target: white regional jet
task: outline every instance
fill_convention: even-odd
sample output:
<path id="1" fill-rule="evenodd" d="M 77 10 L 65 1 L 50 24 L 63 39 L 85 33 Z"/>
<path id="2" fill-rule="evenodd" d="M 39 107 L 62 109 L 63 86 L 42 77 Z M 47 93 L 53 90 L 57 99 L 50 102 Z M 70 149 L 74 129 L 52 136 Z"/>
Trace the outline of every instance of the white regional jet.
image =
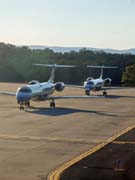
<path id="1" fill-rule="evenodd" d="M 103 70 L 106 69 L 110 68 L 112 69 L 119 68 L 115 66 L 91 66 L 87 65 L 87 68 L 99 68 L 101 69 L 101 73 L 99 78 L 95 79 L 91 77 L 88 77 L 84 83 L 85 94 L 88 95 L 90 95 L 90 91 L 98 91 L 102 90 L 103 91 L 103 95 L 106 96 L 107 94 L 106 90 L 113 89 L 119 89 L 119 87 L 117 88 L 118 87 L 114 88 L 116 87 L 110 87 L 111 85 L 112 80 L 109 78 L 107 78 L 103 79 Z"/>
<path id="2" fill-rule="evenodd" d="M 29 107 L 30 105 L 30 100 L 39 101 L 43 101 L 47 100 L 50 102 L 50 106 L 51 108 L 55 108 L 55 100 L 58 99 L 67 99 L 84 98 L 88 98 L 88 96 L 52 96 L 52 95 L 55 91 L 55 90 L 59 92 L 64 90 L 65 84 L 62 82 L 58 82 L 54 83 L 54 78 L 55 68 L 75 67 L 76 66 L 69 65 L 65 65 L 47 64 L 35 64 L 33 65 L 40 66 L 50 67 L 52 68 L 51 75 L 48 81 L 47 82 L 43 82 L 41 83 L 35 80 L 30 81 L 29 84 L 26 85 L 18 88 L 16 92 L 17 93 L 5 92 L 1 91 L 0 94 L 15 96 L 16 96 L 17 103 L 20 105 L 20 110 L 24 110 L 24 106 Z M 102 98 L 99 96 L 89 96 L 89 98 Z"/>
<path id="3" fill-rule="evenodd" d="M 115 66 L 91 66 L 87 65 L 87 68 L 99 68 L 101 69 L 101 73 L 99 78 L 95 79 L 92 77 L 88 77 L 84 83 L 84 85 L 83 86 L 67 85 L 70 87 L 83 88 L 85 90 L 85 94 L 89 96 L 91 91 L 97 92 L 95 91 L 103 91 L 103 95 L 106 96 L 107 94 L 106 90 L 115 89 L 121 89 L 121 87 L 110 87 L 111 85 L 111 81 L 113 81 L 109 78 L 103 79 L 103 70 L 106 69 L 111 68 L 115 69 L 113 68 L 119 68 Z"/>

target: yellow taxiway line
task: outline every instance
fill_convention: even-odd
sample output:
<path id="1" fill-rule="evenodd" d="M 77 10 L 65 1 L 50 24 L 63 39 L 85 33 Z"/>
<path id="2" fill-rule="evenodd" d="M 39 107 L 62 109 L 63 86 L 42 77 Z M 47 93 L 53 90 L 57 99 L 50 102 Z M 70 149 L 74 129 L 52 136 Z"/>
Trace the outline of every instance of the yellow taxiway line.
<path id="1" fill-rule="evenodd" d="M 135 142 L 125 141 L 114 141 L 111 143 L 116 144 L 123 144 L 121 145 L 126 144 L 130 144 L 135 145 Z"/>
<path id="2" fill-rule="evenodd" d="M 64 164 L 60 167 L 49 174 L 47 179 L 50 180 L 60 180 L 60 177 L 63 172 L 64 171 L 71 166 L 76 163 L 83 159 L 99 150 L 105 146 L 109 143 L 110 143 L 116 139 L 117 138 L 126 133 L 134 128 L 135 128 L 135 125 L 132 125 L 127 128 L 123 130 L 115 135 L 108 139 L 104 142 L 98 145 L 84 153 L 78 156 Z"/>

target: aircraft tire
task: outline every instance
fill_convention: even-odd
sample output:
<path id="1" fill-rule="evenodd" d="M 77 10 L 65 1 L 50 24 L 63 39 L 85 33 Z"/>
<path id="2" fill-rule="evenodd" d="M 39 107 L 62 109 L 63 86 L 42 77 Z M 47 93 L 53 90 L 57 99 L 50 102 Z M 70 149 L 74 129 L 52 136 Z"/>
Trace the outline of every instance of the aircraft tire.
<path id="1" fill-rule="evenodd" d="M 89 96 L 90 95 L 90 91 L 88 89 L 87 91 L 86 89 L 85 94 Z"/>
<path id="2" fill-rule="evenodd" d="M 53 102 L 52 105 L 53 108 L 55 108 L 55 102 Z"/>
<path id="3" fill-rule="evenodd" d="M 19 107 L 20 110 L 24 110 L 24 107 Z"/>
<path id="4" fill-rule="evenodd" d="M 107 94 L 106 90 L 105 92 L 104 90 L 103 95 L 106 96 Z"/>
<path id="5" fill-rule="evenodd" d="M 26 106 L 27 104 L 27 107 L 30 107 L 30 102 L 27 102 Z"/>
<path id="6" fill-rule="evenodd" d="M 52 101 L 50 104 L 50 108 L 53 108 L 54 107 L 54 103 Z"/>

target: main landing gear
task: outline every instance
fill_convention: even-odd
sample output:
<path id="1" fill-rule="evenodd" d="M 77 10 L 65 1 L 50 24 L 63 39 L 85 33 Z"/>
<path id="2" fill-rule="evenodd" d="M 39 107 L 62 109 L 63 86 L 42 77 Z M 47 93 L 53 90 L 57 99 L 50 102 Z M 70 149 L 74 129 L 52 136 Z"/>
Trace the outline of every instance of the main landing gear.
<path id="1" fill-rule="evenodd" d="M 55 108 L 55 100 L 53 98 L 50 102 L 50 108 Z"/>
<path id="2" fill-rule="evenodd" d="M 107 96 L 107 93 L 104 89 L 103 94 L 103 96 Z"/>

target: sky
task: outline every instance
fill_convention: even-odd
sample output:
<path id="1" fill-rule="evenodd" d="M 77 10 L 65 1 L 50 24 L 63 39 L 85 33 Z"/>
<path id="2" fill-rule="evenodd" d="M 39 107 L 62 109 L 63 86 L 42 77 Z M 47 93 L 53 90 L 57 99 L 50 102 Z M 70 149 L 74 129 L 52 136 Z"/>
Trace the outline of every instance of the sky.
<path id="1" fill-rule="evenodd" d="M 77 47 L 86 47 L 105 48 L 122 49 L 135 48 L 135 0 L 0 0 L 0 42 L 3 42 L 18 45 L 41 45 L 54 46 Z"/>

